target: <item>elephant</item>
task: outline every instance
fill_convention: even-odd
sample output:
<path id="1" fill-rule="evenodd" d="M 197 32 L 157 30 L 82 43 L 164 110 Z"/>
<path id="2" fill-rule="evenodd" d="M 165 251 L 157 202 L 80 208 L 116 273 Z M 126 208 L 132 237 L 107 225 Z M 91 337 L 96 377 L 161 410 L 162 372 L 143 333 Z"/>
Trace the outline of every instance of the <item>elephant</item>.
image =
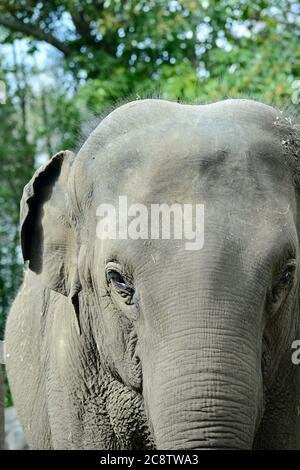
<path id="1" fill-rule="evenodd" d="M 153 98 L 141 99 L 121 105 L 101 120 L 77 151 L 61 151 L 38 170 L 24 189 L 21 205 L 20 239 L 25 266 L 24 280 L 9 313 L 5 331 L 7 371 L 14 401 L 30 447 L 34 449 L 201 449 L 300 449 L 299 386 L 299 368 L 292 360 L 292 343 L 300 337 L 299 306 L 299 128 L 289 116 L 270 105 L 249 99 L 228 99 L 208 104 L 186 104 Z M 98 209 L 102 203 L 116 207 L 121 194 L 130 203 L 145 207 L 157 204 L 204 205 L 204 242 L 201 249 L 186 249 L 184 237 L 97 237 Z"/>

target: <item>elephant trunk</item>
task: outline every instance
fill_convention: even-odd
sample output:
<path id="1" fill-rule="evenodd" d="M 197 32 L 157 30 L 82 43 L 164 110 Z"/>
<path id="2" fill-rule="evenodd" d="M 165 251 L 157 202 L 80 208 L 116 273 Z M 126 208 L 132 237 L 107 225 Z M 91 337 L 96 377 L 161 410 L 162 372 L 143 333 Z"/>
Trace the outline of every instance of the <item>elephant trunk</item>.
<path id="1" fill-rule="evenodd" d="M 237 316 L 242 319 L 239 325 L 231 323 L 232 313 L 226 320 L 226 312 L 219 316 L 215 310 L 208 315 L 198 314 L 196 322 L 186 317 L 184 321 L 173 322 L 173 326 L 169 325 L 168 337 L 159 345 L 153 345 L 151 372 L 144 371 L 147 378 L 144 384 L 144 395 L 156 443 L 157 449 L 214 449 L 218 448 L 237 449 L 248 449 L 252 448 L 256 428 L 260 419 L 262 390 L 260 359 L 256 344 L 257 338 L 253 338 L 242 315 Z"/>

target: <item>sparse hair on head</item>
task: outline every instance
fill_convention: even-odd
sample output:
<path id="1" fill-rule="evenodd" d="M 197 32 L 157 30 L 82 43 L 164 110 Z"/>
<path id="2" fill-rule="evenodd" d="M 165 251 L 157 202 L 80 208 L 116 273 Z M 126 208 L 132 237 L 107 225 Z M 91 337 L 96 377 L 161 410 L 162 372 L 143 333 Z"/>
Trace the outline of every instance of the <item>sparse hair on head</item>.
<path id="1" fill-rule="evenodd" d="M 139 95 L 133 93 L 126 98 L 122 98 L 115 101 L 113 104 L 106 106 L 102 113 L 90 112 L 90 116 L 81 122 L 80 129 L 78 133 L 78 139 L 75 151 L 76 154 L 83 145 L 89 136 L 108 115 L 118 108 L 132 101 L 135 101 L 143 99 L 163 99 L 166 101 L 172 101 L 184 104 L 206 105 L 212 103 L 212 101 L 200 99 L 188 100 L 177 99 L 171 100 L 165 99 L 162 95 L 161 91 L 156 89 L 155 91 L 145 92 Z M 297 153 L 297 160 L 300 159 L 300 118 L 299 106 L 293 105 L 284 106 L 280 108 L 273 103 L 263 99 L 258 99 L 250 94 L 240 93 L 234 96 L 227 95 L 223 97 L 224 100 L 231 99 L 244 99 L 257 101 L 277 109 L 282 117 L 283 126 L 290 135 L 294 142 L 293 149 L 294 158 Z M 300 177 L 296 179 L 300 181 Z"/>

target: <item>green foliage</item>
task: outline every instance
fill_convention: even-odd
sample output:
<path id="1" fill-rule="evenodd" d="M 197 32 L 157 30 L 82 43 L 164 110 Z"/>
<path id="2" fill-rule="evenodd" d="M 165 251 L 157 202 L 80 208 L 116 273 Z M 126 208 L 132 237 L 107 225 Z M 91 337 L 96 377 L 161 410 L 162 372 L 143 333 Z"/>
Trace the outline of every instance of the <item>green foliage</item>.
<path id="1" fill-rule="evenodd" d="M 4 368 L 4 382 L 5 394 L 4 405 L 5 407 L 9 407 L 13 405 L 13 402 L 10 390 L 6 373 Z"/>
<path id="2" fill-rule="evenodd" d="M 0 106 L 0 333 L 3 337 L 5 317 L 22 278 L 22 268 L 18 236 L 18 207 L 23 187 L 30 178 L 36 166 L 62 148 L 76 148 L 82 121 L 127 97 L 133 99 L 154 94 L 163 98 L 191 102 L 212 102 L 223 98 L 244 95 L 280 106 L 289 106 L 291 102 L 292 84 L 300 75 L 299 25 L 300 5 L 299 0 L 256 0 L 252 2 L 226 0 L 59 0 L 0 0 L 0 77 L 7 85 L 8 98 L 6 104 Z"/>
<path id="3" fill-rule="evenodd" d="M 18 121 L 15 104 L 9 95 L 5 105 L 0 106 L 0 118 L 1 122 L 0 131 L 0 160 L 1 164 L 0 183 L 0 268 L 0 333 L 3 337 L 4 320 L 12 300 L 19 286 L 22 273 L 22 266 L 20 265 L 18 231 L 19 209 L 19 201 L 21 197 L 23 187 L 31 176 L 34 160 L 34 146 L 26 141 L 21 127 Z"/>
<path id="4" fill-rule="evenodd" d="M 62 64 L 65 70 L 72 73 L 74 80 L 85 82 L 79 98 L 98 112 L 108 103 L 125 96 L 145 93 L 150 88 L 158 89 L 168 98 L 193 99 L 200 98 L 206 101 L 230 94 L 246 93 L 280 103 L 282 98 L 288 100 L 290 93 L 290 84 L 293 78 L 299 74 L 299 2 L 292 0 L 258 0 L 254 2 L 207 0 L 167 0 L 163 1 L 147 0 L 99 0 L 23 1 L 17 3 L 13 0 L 0 1 L 0 24 L 6 26 L 5 42 L 11 43 L 17 38 L 27 37 L 32 54 L 42 39 L 55 47 L 63 56 Z"/>

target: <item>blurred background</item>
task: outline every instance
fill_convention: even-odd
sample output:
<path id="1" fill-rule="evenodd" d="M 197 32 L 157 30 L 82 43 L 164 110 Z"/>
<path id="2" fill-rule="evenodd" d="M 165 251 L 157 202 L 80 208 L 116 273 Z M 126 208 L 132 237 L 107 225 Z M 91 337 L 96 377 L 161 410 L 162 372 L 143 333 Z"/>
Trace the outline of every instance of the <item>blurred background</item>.
<path id="1" fill-rule="evenodd" d="M 23 188 L 37 167 L 59 150 L 76 148 L 85 123 L 95 116 L 126 99 L 137 99 L 154 96 L 178 101 L 204 103 L 230 97 L 249 97 L 282 107 L 292 107 L 298 113 L 300 92 L 300 0 L 225 1 L 190 0 L 121 0 L 64 0 L 30 1 L 0 0 L 0 257 L 0 339 L 3 339 L 4 326 L 9 307 L 22 280 L 23 267 L 20 256 L 18 231 L 19 203 Z M 6 386 L 6 406 L 11 405 L 11 397 Z"/>

